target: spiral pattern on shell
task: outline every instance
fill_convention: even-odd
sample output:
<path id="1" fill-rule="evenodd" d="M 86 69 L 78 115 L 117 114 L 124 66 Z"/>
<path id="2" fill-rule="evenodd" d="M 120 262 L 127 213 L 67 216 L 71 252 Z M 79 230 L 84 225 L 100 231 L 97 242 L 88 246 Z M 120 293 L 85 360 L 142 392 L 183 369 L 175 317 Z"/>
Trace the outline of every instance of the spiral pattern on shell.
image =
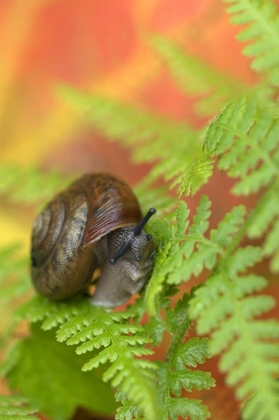
<path id="1" fill-rule="evenodd" d="M 32 235 L 32 280 L 38 292 L 55 300 L 68 298 L 85 289 L 91 281 L 94 271 L 99 267 L 107 246 L 103 238 L 111 232 L 124 227 L 136 225 L 141 219 L 142 215 L 140 207 L 136 197 L 128 185 L 120 179 L 109 174 L 87 174 L 75 182 L 66 190 L 58 194 L 54 198 L 35 219 Z"/>

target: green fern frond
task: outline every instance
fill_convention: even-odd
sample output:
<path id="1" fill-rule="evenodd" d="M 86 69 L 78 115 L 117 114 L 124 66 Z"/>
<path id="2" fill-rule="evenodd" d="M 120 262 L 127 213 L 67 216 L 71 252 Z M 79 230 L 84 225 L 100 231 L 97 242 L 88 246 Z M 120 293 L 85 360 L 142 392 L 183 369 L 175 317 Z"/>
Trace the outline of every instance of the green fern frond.
<path id="1" fill-rule="evenodd" d="M 106 414 L 111 414 L 115 412 L 116 408 L 111 387 L 101 380 L 103 369 L 97 369 L 89 375 L 82 372 L 81 367 L 87 361 L 87 356 L 77 356 L 73 348 L 64 344 L 58 343 L 55 337 L 55 331 L 43 331 L 38 323 L 30 325 L 30 335 L 22 339 L 18 344 L 18 361 L 6 375 L 6 379 L 10 388 L 21 392 L 23 396 L 40 408 L 40 411 L 50 418 L 56 418 L 67 419 L 72 418 L 78 405 L 94 412 Z M 42 393 L 42 381 L 45 385 Z"/>
<path id="2" fill-rule="evenodd" d="M 240 226 L 243 222 L 245 211 L 243 206 L 235 207 L 232 212 L 227 214 L 216 230 L 212 230 L 210 234 L 210 238 L 206 238 L 205 234 L 209 226 L 210 208 L 211 204 L 207 196 L 203 196 L 201 199 L 193 220 L 193 224 L 188 228 L 189 223 L 188 219 L 189 215 L 189 211 L 185 203 L 181 202 L 176 213 L 176 221 L 172 228 L 164 229 L 164 222 L 158 221 L 158 228 L 165 232 L 164 239 L 159 248 L 152 277 L 146 289 L 145 297 L 148 310 L 150 314 L 155 314 L 157 305 L 156 301 L 163 288 L 163 284 L 173 285 L 177 285 L 190 279 L 192 275 L 197 276 L 201 273 L 204 268 L 211 270 L 220 256 L 224 254 L 232 242 L 235 234 Z"/>
<path id="3" fill-rule="evenodd" d="M 277 147 L 279 143 L 278 137 L 279 129 L 279 120 L 272 110 L 268 109 L 263 109 L 255 102 L 248 101 L 244 98 L 239 100 L 228 105 L 211 123 L 206 134 L 204 149 L 209 154 L 214 154 L 220 157 L 218 167 L 223 170 L 226 170 L 229 176 L 242 179 L 234 186 L 233 193 L 241 195 L 246 195 L 257 192 L 261 188 L 267 185 L 277 177 L 279 173 L 278 152 Z"/>
<path id="4" fill-rule="evenodd" d="M 29 404 L 29 403 L 26 399 L 16 395 L 10 396 L 0 396 L 0 416 L 1 420 L 38 420 L 38 418 L 32 414 L 36 414 L 37 410 Z"/>
<path id="5" fill-rule="evenodd" d="M 252 65 L 252 69 L 258 72 L 262 72 L 266 74 L 269 82 L 277 86 L 279 85 L 279 71 L 278 73 L 279 59 L 278 53 L 279 45 L 279 18 L 276 5 L 273 1 L 269 0 L 262 1 L 254 0 L 224 0 L 232 5 L 226 10 L 233 15 L 230 21 L 234 24 L 248 24 L 249 26 L 239 34 L 238 39 L 245 42 L 249 41 L 250 45 L 246 46 L 243 50 L 243 54 L 249 57 L 253 57 Z"/>
<path id="6" fill-rule="evenodd" d="M 205 146 L 206 153 L 219 156 L 218 168 L 227 171 L 228 175 L 238 180 L 231 191 L 236 195 L 248 195 L 257 192 L 265 186 L 266 192 L 256 206 L 247 226 L 247 232 L 250 237 L 258 237 L 262 235 L 269 229 L 264 246 L 264 254 L 272 257 L 271 268 L 275 271 L 279 271 L 279 251 L 278 247 L 279 219 L 278 195 L 279 187 L 279 119 L 272 109 L 263 109 L 255 102 L 248 101 L 244 98 L 231 104 L 220 114 L 213 121 L 210 125 L 206 135 Z"/>
<path id="7" fill-rule="evenodd" d="M 57 190 L 66 186 L 69 182 L 70 176 L 65 177 L 56 170 L 51 170 L 47 172 L 43 172 L 41 169 L 34 167 L 22 167 L 14 165 L 8 165 L 0 164 L 0 194 L 8 196 L 10 200 L 15 202 L 30 203 L 40 200 L 46 200 L 52 198 L 53 194 L 57 192 Z"/>
<path id="8" fill-rule="evenodd" d="M 55 302 L 43 297 L 40 295 L 36 295 L 26 303 L 17 309 L 15 313 L 15 318 L 19 321 L 27 319 L 32 323 L 42 321 L 42 328 L 47 331 L 53 328 L 57 327 L 65 322 L 76 314 L 78 310 L 77 305 L 81 306 L 81 310 L 86 304 L 86 301 L 82 301 L 76 300 L 61 303 L 60 302 L 58 308 Z"/>
<path id="9" fill-rule="evenodd" d="M 99 308 L 90 306 L 87 300 L 75 300 L 65 303 L 58 303 L 51 302 L 44 298 L 37 296 L 17 313 L 19 317 L 26 317 L 31 321 L 42 321 L 42 328 L 46 330 L 57 328 L 57 341 L 77 346 L 76 353 L 80 355 L 91 351 L 92 355 L 83 367 L 82 371 L 88 371 L 94 368 L 98 368 L 100 364 L 111 363 L 103 375 L 104 382 L 111 381 L 112 386 L 127 394 L 128 399 L 132 401 L 142 409 L 147 419 L 153 419 L 156 411 L 155 376 L 156 365 L 140 357 L 153 354 L 153 351 L 146 347 L 152 340 L 146 335 L 143 327 L 135 323 L 131 325 L 129 322 L 131 318 L 138 315 L 136 307 L 123 312 L 107 313 Z"/>
<path id="10" fill-rule="evenodd" d="M 153 371 L 157 367 L 153 364 L 135 357 L 150 355 L 153 352 L 144 346 L 151 341 L 149 338 L 144 336 L 142 327 L 138 326 L 121 325 L 122 318 L 119 313 L 117 320 L 109 314 L 106 314 L 97 308 L 90 308 L 89 314 L 76 315 L 74 319 L 69 321 L 59 329 L 57 335 L 58 341 L 66 341 L 70 345 L 79 342 L 83 343 L 77 347 L 77 355 L 86 352 L 102 348 L 95 356 L 84 365 L 83 370 L 87 371 L 97 367 L 109 361 L 111 365 L 106 371 L 103 376 L 105 382 L 111 380 L 112 387 L 118 387 L 127 394 L 129 399 L 137 403 L 140 408 L 145 412 L 148 418 L 153 418 L 155 410 L 154 376 Z M 84 331 L 80 331 L 80 323 L 87 327 Z"/>
<path id="11" fill-rule="evenodd" d="M 192 318 L 197 320 L 198 333 L 203 334 L 211 334 L 211 341 L 210 348 L 213 354 L 223 352 L 220 363 L 220 368 L 227 373 L 227 380 L 228 384 L 236 387 L 236 396 L 242 400 L 257 395 L 249 404 L 249 411 L 255 414 L 251 417 L 244 414 L 244 418 L 262 419 L 263 418 L 271 419 L 279 417 L 278 388 L 275 384 L 274 379 L 279 373 L 278 357 L 279 353 L 279 322 L 271 320 L 258 320 L 257 318 L 274 307 L 275 303 L 273 297 L 253 294 L 259 292 L 267 285 L 267 281 L 262 277 L 257 275 L 245 274 L 248 268 L 261 259 L 261 254 L 258 248 L 248 247 L 240 248 L 222 262 L 222 271 L 212 275 L 205 285 L 195 292 L 195 296 L 190 303 L 189 313 Z"/>
<path id="12" fill-rule="evenodd" d="M 197 370 L 192 370 L 199 364 L 204 363 L 209 356 L 208 347 L 208 339 L 191 338 L 183 343 L 183 338 L 191 322 L 188 316 L 188 304 L 189 296 L 185 295 L 183 299 L 177 303 L 174 309 L 168 309 L 166 318 L 168 329 L 172 334 L 172 340 L 165 363 L 159 363 L 159 368 L 157 372 L 158 384 L 157 390 L 159 405 L 159 418 L 163 420 L 171 419 L 176 420 L 180 415 L 184 418 L 199 419 L 205 419 L 210 417 L 208 410 L 199 400 L 191 399 L 182 396 L 182 391 L 190 392 L 194 389 L 208 389 L 214 386 L 214 382 L 209 373 Z"/>
<path id="13" fill-rule="evenodd" d="M 157 378 L 157 418 L 161 420 L 177 420 L 180 415 L 182 418 L 199 419 L 205 419 L 211 416 L 207 409 L 200 400 L 193 399 L 182 396 L 187 392 L 190 393 L 194 389 L 199 390 L 211 388 L 215 383 L 209 373 L 196 370 L 197 365 L 204 363 L 209 356 L 207 339 L 192 338 L 186 341 L 183 341 L 191 322 L 188 316 L 188 305 L 189 295 L 184 295 L 183 299 L 177 303 L 174 309 L 168 307 L 166 311 L 166 322 L 165 327 L 171 336 L 171 342 L 165 362 L 157 362 L 158 369 L 155 373 Z M 118 409 L 116 418 L 123 420 L 135 418 L 140 419 L 143 413 L 136 405 L 127 400 L 127 396 L 122 393 L 118 393 L 117 398 L 122 403 L 122 407 Z"/>
<path id="14" fill-rule="evenodd" d="M 136 416 L 148 419 L 162 418 L 158 410 L 161 405 L 157 402 L 168 392 L 170 400 L 170 418 L 176 419 L 179 414 L 195 419 L 195 413 L 205 420 L 208 416 L 208 412 L 201 402 L 187 398 L 177 399 L 183 389 L 189 392 L 193 389 L 207 389 L 215 384 L 208 373 L 192 370 L 209 356 L 207 349 L 207 340 L 192 339 L 184 343 L 183 338 L 190 324 L 187 308 L 188 302 L 188 296 L 178 303 L 174 309 L 167 308 L 171 304 L 169 299 L 162 303 L 161 308 L 165 307 L 167 311 L 166 320 L 163 329 L 167 329 L 172 336 L 172 342 L 169 353 L 167 366 L 162 367 L 143 358 L 154 353 L 148 347 L 152 342 L 152 323 L 138 324 L 144 313 L 144 307 L 142 299 L 124 312 L 106 312 L 99 308 L 90 306 L 87 300 L 77 298 L 66 303 L 54 303 L 40 296 L 36 296 L 16 313 L 19 319 L 27 318 L 31 321 L 41 321 L 41 326 L 45 331 L 55 327 L 57 340 L 71 346 L 75 346 L 77 355 L 88 354 L 88 359 L 82 369 L 86 371 L 97 368 L 101 365 L 105 366 L 103 377 L 104 382 L 110 381 L 112 386 L 118 390 L 118 399 L 123 405 L 117 412 L 117 419 L 128 419 Z M 161 373 L 167 376 L 167 383 L 161 381 Z M 180 219 L 178 229 L 183 228 L 183 223 Z M 160 340 L 155 340 L 159 344 Z"/>
<path id="15" fill-rule="evenodd" d="M 166 156 L 166 152 L 165 147 L 157 148 L 156 145 L 159 140 L 161 146 L 169 145 L 170 140 L 173 136 L 178 140 L 187 138 L 192 131 L 186 124 L 176 123 L 169 119 L 152 113 L 147 109 L 140 109 L 128 103 L 122 103 L 116 100 L 109 98 L 95 96 L 79 92 L 62 85 L 59 90 L 62 95 L 78 107 L 81 112 L 85 114 L 89 121 L 93 122 L 95 127 L 103 132 L 112 140 L 118 140 L 125 146 L 137 146 L 133 156 L 136 161 L 152 162 L 162 156 Z M 141 155 L 142 150 L 141 146 L 148 143 L 149 148 L 149 154 Z"/>
<path id="16" fill-rule="evenodd" d="M 176 43 L 161 36 L 154 36 L 151 40 L 151 44 L 167 64 L 173 79 L 181 90 L 187 94 L 193 95 L 199 98 L 195 107 L 197 113 L 203 116 L 218 112 L 226 105 L 229 100 L 236 99 L 244 94 L 247 88 L 241 81 L 228 76 L 224 73 L 210 67 L 196 57 L 191 56 Z"/>
<path id="17" fill-rule="evenodd" d="M 200 134 L 185 123 L 173 122 L 165 117 L 155 115 L 147 110 L 139 109 L 128 104 L 121 103 L 112 99 L 97 97 L 79 93 L 68 88 L 61 88 L 61 92 L 75 104 L 97 128 L 107 135 L 112 140 L 116 139 L 124 145 L 132 149 L 132 157 L 135 163 L 147 163 L 159 161 L 151 171 L 145 181 L 150 184 L 160 178 L 164 178 L 167 182 L 171 181 L 171 188 L 178 187 L 180 194 L 186 191 L 195 192 L 208 178 L 211 173 L 211 166 L 208 161 L 202 163 L 204 159 L 202 152 Z M 200 161 L 199 168 L 196 164 L 196 171 L 198 175 L 196 181 L 192 181 L 193 171 L 192 163 L 195 158 Z M 170 157 L 169 148 L 171 143 L 173 149 Z M 188 177 L 190 181 L 186 184 Z"/>

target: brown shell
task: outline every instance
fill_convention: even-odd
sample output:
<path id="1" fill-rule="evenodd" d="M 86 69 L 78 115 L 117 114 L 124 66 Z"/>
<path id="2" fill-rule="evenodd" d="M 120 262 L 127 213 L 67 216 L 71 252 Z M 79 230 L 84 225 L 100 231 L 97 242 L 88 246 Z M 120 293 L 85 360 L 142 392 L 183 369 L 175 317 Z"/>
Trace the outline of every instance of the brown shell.
<path id="1" fill-rule="evenodd" d="M 142 216 L 141 210 L 137 199 L 130 187 L 124 182 L 116 177 L 106 173 L 98 173 L 85 175 L 74 183 L 66 190 L 66 194 L 70 197 L 76 198 L 72 201 L 80 202 L 77 196 L 84 196 L 88 206 L 87 220 L 82 240 L 81 241 L 81 246 L 85 246 L 89 243 L 95 242 L 102 237 L 119 228 L 136 224 L 141 220 Z"/>
<path id="2" fill-rule="evenodd" d="M 137 224 L 142 216 L 138 201 L 131 189 L 126 183 L 107 173 L 87 174 L 72 184 L 64 191 L 56 195 L 52 201 L 48 203 L 44 209 L 37 217 L 33 225 L 32 240 L 32 280 L 38 292 L 55 300 L 67 298 L 84 289 L 91 280 L 93 274 L 99 263 L 97 256 L 102 250 L 102 246 L 98 247 L 98 240 L 116 229 Z"/>

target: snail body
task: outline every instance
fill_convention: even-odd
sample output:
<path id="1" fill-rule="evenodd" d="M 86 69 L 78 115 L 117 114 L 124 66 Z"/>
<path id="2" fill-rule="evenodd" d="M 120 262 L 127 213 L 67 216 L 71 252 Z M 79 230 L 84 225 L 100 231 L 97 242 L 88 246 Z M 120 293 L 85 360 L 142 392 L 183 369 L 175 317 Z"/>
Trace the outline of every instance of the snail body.
<path id="1" fill-rule="evenodd" d="M 152 272 L 156 247 L 151 235 L 145 234 L 143 227 L 155 212 L 152 208 L 143 219 L 139 204 L 133 192 L 125 182 L 107 173 L 85 175 L 76 181 L 66 190 L 56 195 L 36 218 L 33 227 L 31 257 L 32 261 L 31 276 L 36 290 L 41 294 L 55 300 L 61 300 L 69 298 L 88 289 L 96 270 L 101 269 L 101 273 L 92 300 L 93 305 L 112 307 L 118 306 L 125 302 L 142 288 Z"/>

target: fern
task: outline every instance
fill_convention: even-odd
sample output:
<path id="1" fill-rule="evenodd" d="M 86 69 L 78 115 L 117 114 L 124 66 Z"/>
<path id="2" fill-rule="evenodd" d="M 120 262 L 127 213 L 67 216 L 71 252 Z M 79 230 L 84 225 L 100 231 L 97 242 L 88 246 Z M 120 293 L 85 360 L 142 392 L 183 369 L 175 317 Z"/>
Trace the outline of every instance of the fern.
<path id="1" fill-rule="evenodd" d="M 33 415 L 37 411 L 30 405 L 26 399 L 19 396 L 14 395 L 12 396 L 0 396 L 0 412 L 1 420 L 37 420 L 38 418 Z"/>
<path id="2" fill-rule="evenodd" d="M 260 237 L 270 228 L 265 240 L 263 248 L 264 255 L 271 256 L 271 268 L 275 271 L 279 271 L 279 252 L 277 239 L 279 231 L 279 209 L 277 200 L 279 184 L 279 154 L 278 150 L 279 140 L 279 120 L 272 109 L 264 109 L 256 103 L 247 102 L 244 98 L 229 105 L 210 125 L 206 136 L 205 149 L 208 154 L 214 154 L 219 156 L 218 168 L 227 171 L 228 175 L 239 180 L 234 186 L 232 192 L 238 195 L 247 195 L 258 192 L 263 187 L 267 188 L 263 197 L 256 207 L 247 227 L 247 233 L 251 238 Z"/>
<path id="3" fill-rule="evenodd" d="M 206 338 L 202 339 L 194 338 L 184 341 L 185 335 L 191 323 L 187 311 L 189 295 L 184 295 L 183 299 L 177 303 L 174 309 L 168 308 L 166 314 L 166 323 L 165 327 L 171 336 L 171 342 L 165 362 L 161 362 L 157 363 L 158 367 L 156 371 L 156 395 L 157 407 L 156 418 L 162 420 L 167 419 L 176 420 L 181 416 L 184 418 L 199 419 L 201 420 L 210 417 L 208 410 L 199 400 L 183 397 L 181 395 L 183 390 L 189 393 L 194 389 L 198 390 L 211 388 L 215 383 L 209 373 L 192 369 L 203 363 L 209 357 L 208 346 L 208 341 Z M 135 417 L 140 419 L 143 413 L 137 406 L 127 399 L 127 395 L 123 393 L 118 393 L 117 398 L 122 403 L 122 407 L 118 409 L 116 418 L 122 420 Z M 157 320 L 158 324 L 160 324 L 160 320 Z M 150 326 L 148 326 L 148 331 L 150 331 Z"/>
<path id="4" fill-rule="evenodd" d="M 6 372 L 6 376 L 10 389 L 21 390 L 23 395 L 31 402 L 40 408 L 41 412 L 51 418 L 60 418 L 65 419 L 72 418 L 78 405 L 91 411 L 106 415 L 114 413 L 116 409 L 111 387 L 101 380 L 102 370 L 97 368 L 90 375 L 82 372 L 80 367 L 88 361 L 86 355 L 77 356 L 73 348 L 64 344 L 58 343 L 55 337 L 54 331 L 43 331 L 37 322 L 31 326 L 29 337 L 24 338 L 16 343 L 12 351 L 12 356 L 15 363 L 12 367 L 9 358 L 9 363 L 3 363 Z M 44 383 L 44 392 L 40 392 Z"/>
<path id="5" fill-rule="evenodd" d="M 165 157 L 167 152 L 164 146 L 167 146 L 171 137 L 174 136 L 182 140 L 192 134 L 191 128 L 185 123 L 175 123 L 171 120 L 155 114 L 145 109 L 139 109 L 130 104 L 117 101 L 110 98 L 94 96 L 73 90 L 68 87 L 60 86 L 59 93 L 69 100 L 73 102 L 79 109 L 94 125 L 108 136 L 112 140 L 118 140 L 126 147 L 130 148 L 136 145 L 133 156 L 134 162 L 152 162 L 159 157 Z M 144 155 L 142 146 L 148 144 L 148 155 Z M 159 140 L 161 147 L 159 153 L 156 145 Z M 156 143 L 150 142 L 156 138 Z M 110 124 L 106 124 L 109 118 Z M 178 143 L 175 147 L 179 147 Z"/>
<path id="6" fill-rule="evenodd" d="M 181 90 L 195 98 L 194 109 L 199 116 L 207 116 L 220 111 L 230 101 L 235 100 L 244 95 L 252 100 L 257 99 L 268 106 L 272 106 L 272 96 L 275 90 L 267 84 L 263 83 L 253 86 L 249 86 L 242 81 L 210 67 L 208 63 L 206 64 L 197 58 L 190 55 L 181 47 L 174 42 L 161 36 L 152 37 L 151 43 L 155 50 L 166 63 L 174 81 Z"/>
<path id="7" fill-rule="evenodd" d="M 41 169 L 34 167 L 30 167 L 26 168 L 18 166 L 1 164 L 0 167 L 0 195 L 8 195 L 9 199 L 14 202 L 32 203 L 41 200 L 49 200 L 57 190 L 66 186 L 69 182 L 69 177 L 62 176 L 58 171 L 54 170 L 43 173 Z"/>
<path id="8" fill-rule="evenodd" d="M 241 206 L 235 207 L 220 223 L 218 227 L 210 231 L 209 240 L 205 236 L 208 227 L 209 207 L 208 198 L 203 196 L 192 224 L 189 229 L 187 219 L 189 214 L 184 203 L 178 208 L 176 225 L 169 232 L 172 243 L 170 247 L 163 247 L 163 251 L 158 257 L 154 277 L 149 284 L 146 293 L 147 306 L 152 314 L 161 307 L 158 298 L 163 289 L 163 278 L 169 284 L 177 284 L 190 278 L 192 274 L 199 275 L 204 267 L 212 270 L 212 274 L 206 284 L 195 292 L 195 296 L 190 302 L 190 318 L 197 320 L 198 334 L 211 335 L 210 351 L 214 354 L 224 352 L 221 359 L 220 369 L 228 374 L 227 379 L 229 385 L 237 386 L 236 394 L 239 399 L 247 399 L 252 395 L 256 395 L 245 408 L 244 413 L 245 418 L 278 418 L 278 384 L 273 380 L 273 375 L 278 376 L 279 366 L 277 362 L 279 343 L 273 341 L 278 339 L 279 323 L 272 320 L 262 321 L 255 318 L 274 308 L 275 302 L 273 298 L 264 295 L 254 296 L 253 293 L 262 291 L 268 283 L 262 276 L 245 273 L 262 259 L 262 251 L 260 247 L 249 246 L 235 249 L 247 228 L 245 218 L 245 208 Z M 188 229 L 188 235 L 179 238 L 172 233 Z M 264 403 L 268 398 L 269 404 Z"/>
<path id="9" fill-rule="evenodd" d="M 170 419 L 174 420 L 181 416 L 184 418 L 199 419 L 201 420 L 210 417 L 210 414 L 205 406 L 199 400 L 191 399 L 181 396 L 183 388 L 189 393 L 194 389 L 208 389 L 214 386 L 214 382 L 209 373 L 191 369 L 204 362 L 209 357 L 208 346 L 208 341 L 206 338 L 200 339 L 195 337 L 183 342 L 183 338 L 190 325 L 191 321 L 188 315 L 188 295 L 184 295 L 183 299 L 177 303 L 174 310 L 168 309 L 166 316 L 167 326 L 172 334 L 172 341 L 165 362 L 159 364 L 159 369 L 157 373 L 158 381 L 158 388 L 157 388 L 159 407 L 159 414 L 158 418 L 165 420 Z"/>
<path id="10" fill-rule="evenodd" d="M 272 255 L 271 269 L 278 270 L 278 241 L 275 237 L 278 223 L 278 207 L 272 208 L 271 217 L 269 211 L 278 191 L 278 119 L 272 109 L 263 109 L 256 103 L 242 99 L 229 105 L 210 125 L 206 136 L 205 147 L 206 153 L 218 156 L 218 167 L 227 171 L 228 175 L 238 179 L 233 188 L 233 194 L 247 195 L 265 188 L 265 193 L 240 227 L 235 237 L 216 265 L 205 286 L 197 291 L 195 297 L 190 303 L 190 316 L 197 320 L 198 333 L 203 334 L 210 334 L 212 339 L 210 348 L 214 355 L 222 352 L 220 369 L 227 373 L 228 384 L 236 387 L 236 394 L 239 399 L 245 399 L 255 395 L 244 408 L 243 415 L 245 419 L 275 418 L 279 417 L 278 398 L 278 384 L 274 379 L 278 374 L 278 364 L 277 360 L 279 348 L 278 340 L 279 324 L 272 320 L 257 320 L 258 316 L 262 315 L 275 306 L 274 298 L 265 295 L 253 296 L 267 285 L 267 280 L 258 275 L 248 274 L 247 270 L 262 259 L 263 255 Z M 262 248 L 249 246 L 245 248 L 239 247 L 239 243 L 246 234 L 252 237 L 262 235 L 271 226 Z"/>
<path id="11" fill-rule="evenodd" d="M 138 109 L 129 104 L 121 103 L 112 99 L 101 97 L 93 97 L 61 86 L 60 91 L 63 96 L 73 102 L 97 128 L 106 134 L 110 139 L 120 141 L 125 147 L 129 147 L 132 151 L 132 157 L 135 163 L 148 163 L 160 160 L 145 180 L 145 185 L 153 183 L 162 177 L 170 184 L 170 188 L 177 188 L 180 195 L 185 191 L 189 193 L 194 193 L 207 181 L 211 174 L 213 162 L 203 157 L 201 146 L 201 134 L 185 123 L 172 122 L 165 117 L 155 115 L 144 109 Z M 169 143 L 175 138 L 171 157 L 169 151 Z M 185 174 L 189 174 L 188 180 L 185 184 Z M 196 157 L 198 163 L 192 161 Z"/>
<path id="12" fill-rule="evenodd" d="M 192 275 L 197 276 L 201 273 L 204 268 L 211 270 L 215 265 L 218 257 L 224 254 L 233 240 L 234 235 L 243 221 L 245 210 L 243 206 L 235 207 L 231 213 L 227 214 L 216 230 L 212 230 L 209 239 L 204 236 L 209 226 L 208 218 L 210 217 L 210 202 L 207 196 L 203 196 L 200 201 L 193 223 L 190 227 L 188 219 L 189 211 L 185 203 L 181 202 L 176 213 L 176 222 L 171 228 L 165 229 L 165 235 L 164 240 L 168 245 L 163 245 L 157 258 L 152 278 L 147 288 L 146 293 L 147 308 L 152 315 L 156 312 L 156 299 L 162 290 L 162 285 L 166 280 L 167 284 L 174 285 L 179 285 L 182 281 L 186 281 L 190 279 Z M 159 222 L 157 229 L 164 232 L 163 222 Z"/>
<path id="13" fill-rule="evenodd" d="M 83 372 L 97 368 L 104 364 L 103 381 L 111 381 L 112 386 L 118 389 L 117 400 L 122 402 L 123 406 L 117 410 L 118 419 L 129 419 L 136 413 L 148 419 L 161 419 L 160 402 L 164 393 L 169 392 L 169 398 L 174 391 L 178 397 L 183 387 L 189 392 L 193 388 L 199 389 L 212 387 L 214 383 L 209 374 L 190 370 L 185 366 L 196 367 L 198 363 L 203 363 L 208 356 L 207 341 L 191 340 L 184 343 L 183 338 L 189 326 L 190 322 L 187 313 L 188 298 L 187 296 L 172 309 L 167 309 L 167 325 L 159 317 L 148 324 L 138 324 L 144 313 L 143 301 L 139 300 L 133 307 L 123 312 L 116 312 L 108 313 L 98 308 L 90 306 L 85 299 L 76 299 L 71 302 L 58 304 L 37 296 L 27 303 L 17 311 L 17 320 L 28 318 L 30 322 L 41 322 L 41 328 L 45 331 L 55 328 L 57 340 L 71 346 L 75 346 L 77 355 L 86 355 L 87 360 L 82 368 Z M 198 400 L 186 398 L 180 401 L 172 400 L 172 407 L 170 413 L 172 419 L 176 419 L 178 414 L 188 413 L 193 420 L 198 412 L 201 419 L 209 417 L 208 410 Z M 161 328 L 162 333 L 166 329 L 172 337 L 172 344 L 169 351 L 168 362 L 164 369 L 162 363 L 151 362 L 142 357 L 155 353 L 147 345 L 154 343 L 160 346 L 162 335 L 157 332 Z M 163 371 L 167 374 L 170 367 L 173 373 L 165 383 L 160 380 Z M 168 308 L 171 300 L 167 299 L 161 306 Z M 5 370 L 5 364 L 3 371 L 7 373 L 13 366 L 8 365 Z M 176 373 L 179 379 L 175 384 Z M 179 319 L 179 328 L 176 327 Z"/>
<path id="14" fill-rule="evenodd" d="M 244 418 L 254 419 L 267 418 L 277 418 L 279 414 L 278 399 L 278 385 L 274 380 L 273 375 L 278 376 L 279 372 L 279 366 L 277 360 L 279 349 L 279 343 L 273 341 L 279 337 L 279 322 L 271 320 L 259 320 L 255 318 L 274 308 L 275 300 L 269 296 L 262 295 L 254 296 L 253 293 L 261 291 L 267 284 L 267 280 L 260 276 L 252 274 L 246 274 L 247 269 L 260 259 L 260 249 L 252 247 L 243 248 L 239 248 L 235 253 L 222 261 L 222 270 L 211 276 L 204 287 L 196 291 L 194 299 L 190 302 L 190 316 L 198 320 L 198 333 L 203 334 L 211 334 L 211 341 L 210 348 L 213 354 L 223 352 L 220 363 L 220 369 L 228 374 L 227 379 L 228 384 L 237 388 L 236 394 L 239 399 L 246 399 L 252 395 L 256 395 L 244 411 Z"/>
<path id="15" fill-rule="evenodd" d="M 226 10 L 233 15 L 231 22 L 235 24 L 250 24 L 239 34 L 238 39 L 242 41 L 251 41 L 251 44 L 245 47 L 243 51 L 244 55 L 249 57 L 253 57 L 252 65 L 252 69 L 258 72 L 263 72 L 266 76 L 268 81 L 275 86 L 279 85 L 278 67 L 279 63 L 278 51 L 279 45 L 279 18 L 276 6 L 274 2 L 270 0 L 263 1 L 253 0 L 224 0 L 229 3 L 234 3 Z"/>
<path id="16" fill-rule="evenodd" d="M 150 343 L 150 338 L 145 337 L 143 328 L 139 325 L 129 325 L 129 319 L 136 315 L 133 311 L 106 313 L 98 308 L 89 306 L 87 302 L 79 302 L 78 306 L 76 300 L 71 304 L 55 304 L 38 296 L 20 312 L 20 317 L 28 317 L 30 321 L 44 320 L 41 327 L 45 330 L 60 326 L 57 331 L 57 341 L 77 346 L 76 354 L 93 353 L 93 355 L 82 368 L 83 371 L 88 371 L 108 362 L 112 365 L 102 374 L 104 382 L 111 381 L 112 386 L 127 394 L 128 398 L 136 403 L 144 411 L 146 418 L 155 419 L 156 405 L 154 379 L 154 371 L 157 366 L 146 360 L 138 359 L 138 357 L 149 355 L 153 353 L 150 349 L 146 348 L 146 344 Z"/>
<path id="17" fill-rule="evenodd" d="M 190 55 L 174 42 L 161 36 L 156 36 L 151 39 L 151 44 L 155 50 L 166 63 L 175 82 L 182 91 L 193 96 L 198 98 L 195 108 L 196 112 L 201 115 L 212 115 L 213 112 L 217 112 L 225 106 L 229 100 L 236 99 L 247 91 L 247 87 L 240 81 L 228 76 L 223 73 L 211 68 L 203 62 Z"/>
<path id="18" fill-rule="evenodd" d="M 278 339 L 279 322 L 258 320 L 255 318 L 274 308 L 274 299 L 266 295 L 253 296 L 253 293 L 261 291 L 268 283 L 263 277 L 245 273 L 263 258 L 262 248 L 249 246 L 242 248 L 237 247 L 245 234 L 263 233 L 273 221 L 275 227 L 267 236 L 263 249 L 266 254 L 267 243 L 278 251 L 278 242 L 275 238 L 278 213 L 278 207 L 273 209 L 271 218 L 267 210 L 278 189 L 278 121 L 272 110 L 263 110 L 256 104 L 242 99 L 227 107 L 210 125 L 206 135 L 205 150 L 206 154 L 219 157 L 218 165 L 231 176 L 241 178 L 234 187 L 233 192 L 239 194 L 250 194 L 258 191 L 264 187 L 268 188 L 262 198 L 245 220 L 244 206 L 236 207 L 228 214 L 215 230 L 211 230 L 208 240 L 204 235 L 208 227 L 209 202 L 206 197 L 202 198 L 192 225 L 188 228 L 188 212 L 185 203 L 181 204 L 177 212 L 176 223 L 167 236 L 169 245 L 164 247 L 162 253 L 158 256 L 154 279 L 149 284 L 146 295 L 149 310 L 153 313 L 156 309 L 156 298 L 162 290 L 163 278 L 170 284 L 178 284 L 201 272 L 204 267 L 213 271 L 205 286 L 196 291 L 195 296 L 190 302 L 190 316 L 197 320 L 198 334 L 211 334 L 210 348 L 214 355 L 223 352 L 220 367 L 227 375 L 228 384 L 236 387 L 236 394 L 239 399 L 245 399 L 255 395 L 244 408 L 244 418 L 277 418 L 279 414 L 278 409 L 278 385 L 273 376 L 278 376 L 278 366 L 277 359 L 279 348 L 278 342 L 271 342 Z M 259 218 L 265 214 L 267 218 L 258 227 Z M 173 233 L 186 231 L 187 235 L 181 237 Z M 273 261 L 273 269 L 276 259 L 276 252 Z"/>

